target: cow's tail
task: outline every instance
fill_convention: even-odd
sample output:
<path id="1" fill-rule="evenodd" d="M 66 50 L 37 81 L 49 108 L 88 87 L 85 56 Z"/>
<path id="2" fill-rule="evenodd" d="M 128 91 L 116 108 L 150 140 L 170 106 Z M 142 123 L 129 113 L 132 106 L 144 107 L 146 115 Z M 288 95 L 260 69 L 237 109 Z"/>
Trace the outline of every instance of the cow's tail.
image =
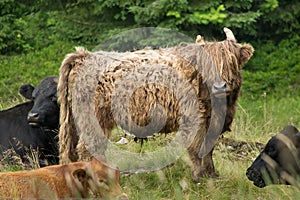
<path id="1" fill-rule="evenodd" d="M 76 146 L 78 142 L 78 136 L 76 132 L 76 129 L 72 115 L 72 109 L 71 104 L 72 96 L 70 87 L 76 73 L 70 73 L 77 67 L 81 65 L 89 54 L 89 53 L 85 48 L 81 47 L 76 47 L 76 52 L 67 55 L 63 61 L 60 68 L 60 72 L 57 91 L 58 91 L 58 101 L 60 105 L 60 125 L 59 138 L 60 158 L 60 162 L 62 164 L 77 160 L 77 154 L 75 150 Z"/>

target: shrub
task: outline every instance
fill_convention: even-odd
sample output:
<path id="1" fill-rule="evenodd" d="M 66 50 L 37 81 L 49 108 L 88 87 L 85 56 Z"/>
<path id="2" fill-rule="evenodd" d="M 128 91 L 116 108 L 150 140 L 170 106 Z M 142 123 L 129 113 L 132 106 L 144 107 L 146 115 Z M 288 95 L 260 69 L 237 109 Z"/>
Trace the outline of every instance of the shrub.
<path id="1" fill-rule="evenodd" d="M 254 96 L 261 95 L 265 93 L 275 96 L 280 97 L 291 96 L 300 94 L 300 82 L 299 78 L 300 72 L 300 64 L 299 59 L 300 55 L 300 51 L 299 47 L 300 43 L 300 37 L 298 36 L 291 37 L 293 38 L 283 40 L 277 44 L 274 41 L 260 42 L 253 44 L 255 48 L 255 53 L 253 57 L 247 64 L 244 69 L 244 80 L 242 88 L 242 95 L 250 96 Z"/>

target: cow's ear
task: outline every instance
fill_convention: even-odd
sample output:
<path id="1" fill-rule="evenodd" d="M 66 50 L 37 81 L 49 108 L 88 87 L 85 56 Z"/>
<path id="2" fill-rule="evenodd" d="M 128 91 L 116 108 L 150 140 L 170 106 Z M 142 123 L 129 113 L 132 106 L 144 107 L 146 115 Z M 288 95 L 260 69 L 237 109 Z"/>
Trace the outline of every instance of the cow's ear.
<path id="1" fill-rule="evenodd" d="M 254 48 L 252 46 L 248 44 L 245 44 L 241 46 L 240 51 L 240 63 L 243 64 L 247 62 L 252 56 L 254 52 Z"/>
<path id="2" fill-rule="evenodd" d="M 83 169 L 78 169 L 73 172 L 73 177 L 81 183 L 84 188 L 88 182 L 88 176 L 85 170 Z"/>
<path id="3" fill-rule="evenodd" d="M 288 135 L 292 136 L 298 133 L 299 131 L 295 126 L 291 125 L 288 125 L 284 127 L 280 132 L 286 135 Z"/>
<path id="4" fill-rule="evenodd" d="M 24 97 L 29 100 L 33 100 L 32 96 L 32 92 L 33 92 L 35 88 L 31 85 L 29 84 L 26 84 L 22 85 L 19 89 L 19 93 Z"/>

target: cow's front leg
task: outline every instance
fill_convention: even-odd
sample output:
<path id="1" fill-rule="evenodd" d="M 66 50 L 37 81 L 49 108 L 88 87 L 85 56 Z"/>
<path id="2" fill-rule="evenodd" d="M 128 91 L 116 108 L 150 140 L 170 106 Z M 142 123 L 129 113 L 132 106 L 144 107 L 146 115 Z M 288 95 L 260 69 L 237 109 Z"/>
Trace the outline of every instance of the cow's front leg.
<path id="1" fill-rule="evenodd" d="M 193 153 L 189 151 L 191 159 L 193 164 L 192 175 L 192 180 L 197 183 L 200 182 L 200 178 L 205 177 L 216 177 L 218 176 L 216 172 L 215 171 L 214 162 L 213 164 L 212 156 L 213 148 L 208 154 L 201 158 L 199 158 L 198 153 Z"/>

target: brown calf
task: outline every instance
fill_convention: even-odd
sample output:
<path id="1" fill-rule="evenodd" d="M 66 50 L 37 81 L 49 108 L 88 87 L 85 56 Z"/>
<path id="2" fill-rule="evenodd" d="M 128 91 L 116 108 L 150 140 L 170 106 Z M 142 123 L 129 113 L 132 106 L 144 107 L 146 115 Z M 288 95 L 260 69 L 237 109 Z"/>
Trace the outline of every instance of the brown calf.
<path id="1" fill-rule="evenodd" d="M 93 197 L 119 199 L 128 199 L 127 195 L 123 193 L 119 183 L 120 174 L 118 170 L 112 168 L 106 164 L 103 163 L 94 158 L 91 162 L 76 162 L 65 165 L 55 165 L 29 171 L 7 172 L 0 173 L 0 198 L 44 198 L 48 199 L 67 198 L 73 197 L 80 198 Z"/>

